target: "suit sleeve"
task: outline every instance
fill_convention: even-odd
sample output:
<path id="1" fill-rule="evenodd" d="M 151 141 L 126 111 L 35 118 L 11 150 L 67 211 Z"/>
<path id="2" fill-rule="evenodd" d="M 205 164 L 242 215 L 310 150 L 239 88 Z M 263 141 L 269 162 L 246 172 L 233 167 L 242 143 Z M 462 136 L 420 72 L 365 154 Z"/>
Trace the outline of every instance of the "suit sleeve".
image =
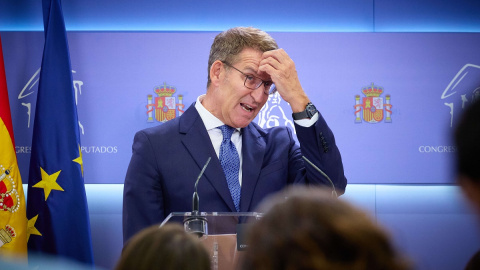
<path id="1" fill-rule="evenodd" d="M 123 238 L 124 244 L 136 233 L 142 229 L 154 224 L 161 223 L 164 217 L 163 200 L 163 196 L 161 183 L 157 165 L 157 157 L 152 147 L 149 139 L 144 131 L 139 131 L 135 136 L 132 148 L 132 157 L 127 172 L 124 185 L 123 206 Z"/>
<path id="2" fill-rule="evenodd" d="M 296 124 L 295 125 L 297 135 L 300 145 L 300 150 L 292 155 L 298 163 L 300 159 L 303 161 L 301 154 L 309 160 L 324 172 L 332 181 L 338 193 L 339 194 L 343 194 L 347 184 L 347 180 L 344 174 L 342 159 L 338 147 L 337 147 L 333 133 L 328 126 L 323 117 L 319 111 L 319 117 L 316 123 L 310 127 L 303 127 Z M 309 164 L 306 162 L 302 162 L 306 172 L 305 182 L 309 184 L 319 184 L 329 186 L 331 185 L 327 178 L 317 171 Z"/>

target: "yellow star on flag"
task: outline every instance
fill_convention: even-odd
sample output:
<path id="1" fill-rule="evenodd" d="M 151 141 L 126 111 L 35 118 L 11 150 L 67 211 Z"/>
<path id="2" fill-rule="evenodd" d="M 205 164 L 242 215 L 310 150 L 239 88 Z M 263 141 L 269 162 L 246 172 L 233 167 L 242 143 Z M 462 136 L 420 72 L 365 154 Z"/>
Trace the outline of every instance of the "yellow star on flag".
<path id="1" fill-rule="evenodd" d="M 27 230 L 27 243 L 31 234 L 42 236 L 42 234 L 35 228 L 35 224 L 37 220 L 38 216 L 37 214 L 36 216 L 29 220 L 28 219 Z"/>
<path id="2" fill-rule="evenodd" d="M 79 157 L 73 160 L 75 162 L 79 164 L 80 164 L 81 168 L 82 175 L 83 177 L 83 165 L 82 152 L 79 144 Z"/>
<path id="3" fill-rule="evenodd" d="M 34 187 L 39 188 L 43 188 L 45 193 L 45 201 L 46 201 L 52 189 L 57 190 L 64 191 L 62 187 L 56 182 L 61 170 L 51 175 L 47 174 L 40 166 L 41 172 L 42 180 L 33 186 Z"/>

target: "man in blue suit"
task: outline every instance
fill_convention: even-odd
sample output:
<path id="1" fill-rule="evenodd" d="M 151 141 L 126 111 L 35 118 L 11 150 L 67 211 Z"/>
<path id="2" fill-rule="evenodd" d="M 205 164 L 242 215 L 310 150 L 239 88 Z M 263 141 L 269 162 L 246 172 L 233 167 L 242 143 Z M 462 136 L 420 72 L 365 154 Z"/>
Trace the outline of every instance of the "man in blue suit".
<path id="1" fill-rule="evenodd" d="M 283 49 L 279 49 L 274 39 L 263 31 L 249 27 L 237 27 L 218 34 L 212 45 L 209 58 L 207 92 L 203 95 L 179 117 L 158 126 L 140 131 L 134 136 L 133 151 L 124 186 L 123 223 L 124 242 L 141 229 L 163 221 L 171 212 L 192 211 L 192 196 L 196 179 L 208 158 L 212 158 L 198 185 L 198 193 L 201 198 L 200 212 L 252 212 L 263 198 L 292 184 L 325 185 L 343 193 L 347 183 L 340 154 L 331 131 L 322 116 L 308 98 L 299 81 L 294 62 Z M 263 129 L 252 122 L 273 91 L 277 91 L 291 107 L 299 145 L 295 142 L 290 128 L 278 127 Z M 230 158 L 224 158 L 223 135 L 220 127 L 225 125 L 234 132 L 227 144 L 233 145 L 236 163 L 225 168 L 224 163 Z M 303 155 L 323 172 L 304 162 Z"/>

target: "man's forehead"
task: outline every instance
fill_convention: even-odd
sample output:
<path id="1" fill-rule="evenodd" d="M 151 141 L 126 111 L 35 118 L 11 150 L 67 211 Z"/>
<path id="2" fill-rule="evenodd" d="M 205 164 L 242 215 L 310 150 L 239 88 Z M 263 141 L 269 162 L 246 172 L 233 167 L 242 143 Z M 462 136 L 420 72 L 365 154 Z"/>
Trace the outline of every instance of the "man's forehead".
<path id="1" fill-rule="evenodd" d="M 261 59 L 263 54 L 263 52 L 257 49 L 246 47 L 241 52 L 237 54 L 234 58 L 237 62 L 243 61 L 254 60 L 252 61 L 258 60 L 258 63 Z"/>

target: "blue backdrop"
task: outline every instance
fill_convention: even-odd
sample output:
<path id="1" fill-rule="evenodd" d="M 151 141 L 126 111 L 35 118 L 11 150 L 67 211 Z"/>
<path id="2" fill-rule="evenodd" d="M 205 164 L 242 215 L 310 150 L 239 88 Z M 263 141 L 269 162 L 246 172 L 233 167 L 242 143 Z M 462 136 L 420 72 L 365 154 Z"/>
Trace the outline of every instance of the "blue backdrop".
<path id="1" fill-rule="evenodd" d="M 480 94 L 480 35 L 473 33 L 295 33 L 275 32 L 271 34 L 294 60 L 304 89 L 322 113 L 333 130 L 343 157 L 346 175 L 350 183 L 449 183 L 453 181 L 451 165 L 454 151 L 449 135 L 462 108 Z M 206 90 L 208 51 L 216 32 L 168 33 L 70 32 L 68 36 L 79 117 L 86 183 L 122 183 L 131 154 L 131 144 L 136 131 L 178 116 Z M 6 72 L 19 161 L 23 179 L 28 179 L 28 167 L 31 138 L 43 38 L 43 32 L 15 32 L 2 32 Z M 255 121 L 262 126 L 291 125 L 291 111 L 286 103 L 277 96 L 272 96 Z M 170 153 L 164 153 L 167 160 Z"/>

